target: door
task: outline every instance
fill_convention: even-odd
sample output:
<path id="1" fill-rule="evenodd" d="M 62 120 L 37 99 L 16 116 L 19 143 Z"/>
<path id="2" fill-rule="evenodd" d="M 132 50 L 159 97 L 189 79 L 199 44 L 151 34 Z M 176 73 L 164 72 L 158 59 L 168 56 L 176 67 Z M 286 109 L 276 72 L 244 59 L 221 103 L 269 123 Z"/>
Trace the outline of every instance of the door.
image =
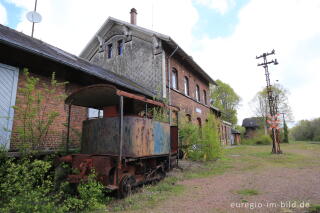
<path id="1" fill-rule="evenodd" d="M 11 107 L 15 105 L 18 77 L 19 72 L 17 68 L 5 65 L 0 63 L 0 144 L 1 148 L 10 149 L 10 140 L 12 128 L 14 112 L 14 109 Z"/>
<path id="2" fill-rule="evenodd" d="M 170 129 L 171 145 L 171 153 L 174 154 L 172 153 L 177 153 L 178 151 L 179 146 L 178 143 L 178 127 L 176 126 L 171 126 Z"/>

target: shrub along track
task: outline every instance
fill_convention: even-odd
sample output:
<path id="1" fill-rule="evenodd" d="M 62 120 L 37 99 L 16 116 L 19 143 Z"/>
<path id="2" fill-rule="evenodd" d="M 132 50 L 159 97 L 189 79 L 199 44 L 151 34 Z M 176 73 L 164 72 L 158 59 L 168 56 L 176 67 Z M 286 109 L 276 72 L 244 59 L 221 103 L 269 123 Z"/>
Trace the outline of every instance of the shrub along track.
<path id="1" fill-rule="evenodd" d="M 190 212 L 273 212 L 306 212 L 307 208 L 293 208 L 295 204 L 302 205 L 307 203 L 316 204 L 320 204 L 320 144 L 297 143 L 297 144 L 282 145 L 283 155 L 270 155 L 271 146 L 242 146 L 226 150 L 225 158 L 217 161 L 203 164 L 186 162 L 182 162 L 182 166 L 185 168 L 184 172 L 174 171 L 170 175 L 178 178 L 177 186 L 184 188 L 183 192 L 175 195 L 169 194 L 166 198 L 151 204 L 146 201 L 139 201 L 140 205 L 136 204 L 134 210 L 127 208 L 127 212 L 145 212 L 162 213 L 166 212 L 170 213 L 181 212 L 185 213 Z M 250 210 L 250 204 L 254 211 Z M 133 196 L 142 196 L 138 194 Z"/>

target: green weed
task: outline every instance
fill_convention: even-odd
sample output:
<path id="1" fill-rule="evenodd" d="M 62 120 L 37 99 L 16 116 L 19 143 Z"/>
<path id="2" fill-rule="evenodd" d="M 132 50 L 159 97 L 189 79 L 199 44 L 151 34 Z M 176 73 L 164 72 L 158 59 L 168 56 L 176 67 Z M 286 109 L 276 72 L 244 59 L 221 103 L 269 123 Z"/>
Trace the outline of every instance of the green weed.
<path id="1" fill-rule="evenodd" d="M 249 196 L 258 195 L 259 193 L 257 190 L 253 189 L 244 189 L 236 191 L 237 194 Z"/>

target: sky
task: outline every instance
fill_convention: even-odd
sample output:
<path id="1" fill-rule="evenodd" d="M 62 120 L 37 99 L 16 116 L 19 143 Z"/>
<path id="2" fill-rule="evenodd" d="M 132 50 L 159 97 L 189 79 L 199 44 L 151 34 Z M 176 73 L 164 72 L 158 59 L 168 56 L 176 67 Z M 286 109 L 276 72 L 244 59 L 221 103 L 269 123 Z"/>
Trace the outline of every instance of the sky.
<path id="1" fill-rule="evenodd" d="M 263 67 L 257 67 L 257 63 L 262 63 L 255 57 L 275 49 L 275 56 L 270 56 L 269 60 L 277 58 L 279 65 L 270 65 L 269 70 L 272 85 L 277 81 L 290 92 L 289 99 L 295 121 L 320 117 L 320 83 L 320 21 L 320 0 L 174 0 L 119 0 L 115 1 L 103 0 L 38 0 L 37 10 L 42 16 L 42 22 L 35 26 L 34 37 L 74 54 L 78 55 L 89 41 L 95 34 L 106 19 L 110 16 L 129 22 L 129 11 L 133 6 L 138 10 L 137 22 L 139 26 L 145 27 L 170 36 L 214 79 L 219 79 L 229 84 L 242 99 L 238 112 L 238 123 L 241 124 L 244 118 L 254 116 L 250 102 L 258 91 L 266 85 Z M 24 33 L 30 35 L 32 24 L 26 20 L 26 13 L 34 8 L 34 0 L 0 0 L 0 23 Z"/>

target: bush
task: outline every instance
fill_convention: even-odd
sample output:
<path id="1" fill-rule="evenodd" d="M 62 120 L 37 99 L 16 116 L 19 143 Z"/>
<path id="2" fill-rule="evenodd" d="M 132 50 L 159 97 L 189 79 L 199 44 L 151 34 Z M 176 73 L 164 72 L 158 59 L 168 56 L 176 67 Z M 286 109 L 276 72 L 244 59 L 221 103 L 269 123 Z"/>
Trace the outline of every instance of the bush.
<path id="1" fill-rule="evenodd" d="M 181 138 L 183 150 L 186 154 L 185 154 L 187 158 L 194 160 L 205 160 L 203 161 L 215 159 L 221 157 L 223 149 L 222 149 L 219 138 L 217 129 L 218 123 L 213 115 L 209 115 L 208 120 L 202 128 L 200 128 L 196 125 L 189 122 L 181 122 L 179 130 L 179 134 Z"/>
<path id="2" fill-rule="evenodd" d="M 244 139 L 242 140 L 242 144 L 249 145 L 268 145 L 272 144 L 272 138 L 268 135 L 259 135 L 253 138 L 248 139 Z"/>
<path id="3" fill-rule="evenodd" d="M 24 157 L 23 159 L 15 160 L 3 157 L 0 162 L 0 212 L 68 212 L 73 211 L 77 212 L 81 211 L 97 209 L 104 207 L 106 200 L 103 193 L 104 188 L 95 178 L 95 174 L 90 175 L 87 182 L 79 184 L 77 188 L 79 193 L 73 194 L 69 193 L 70 183 L 62 183 L 60 189 L 55 189 L 54 184 L 54 174 L 52 166 L 52 161 L 34 160 L 30 157 Z"/>

